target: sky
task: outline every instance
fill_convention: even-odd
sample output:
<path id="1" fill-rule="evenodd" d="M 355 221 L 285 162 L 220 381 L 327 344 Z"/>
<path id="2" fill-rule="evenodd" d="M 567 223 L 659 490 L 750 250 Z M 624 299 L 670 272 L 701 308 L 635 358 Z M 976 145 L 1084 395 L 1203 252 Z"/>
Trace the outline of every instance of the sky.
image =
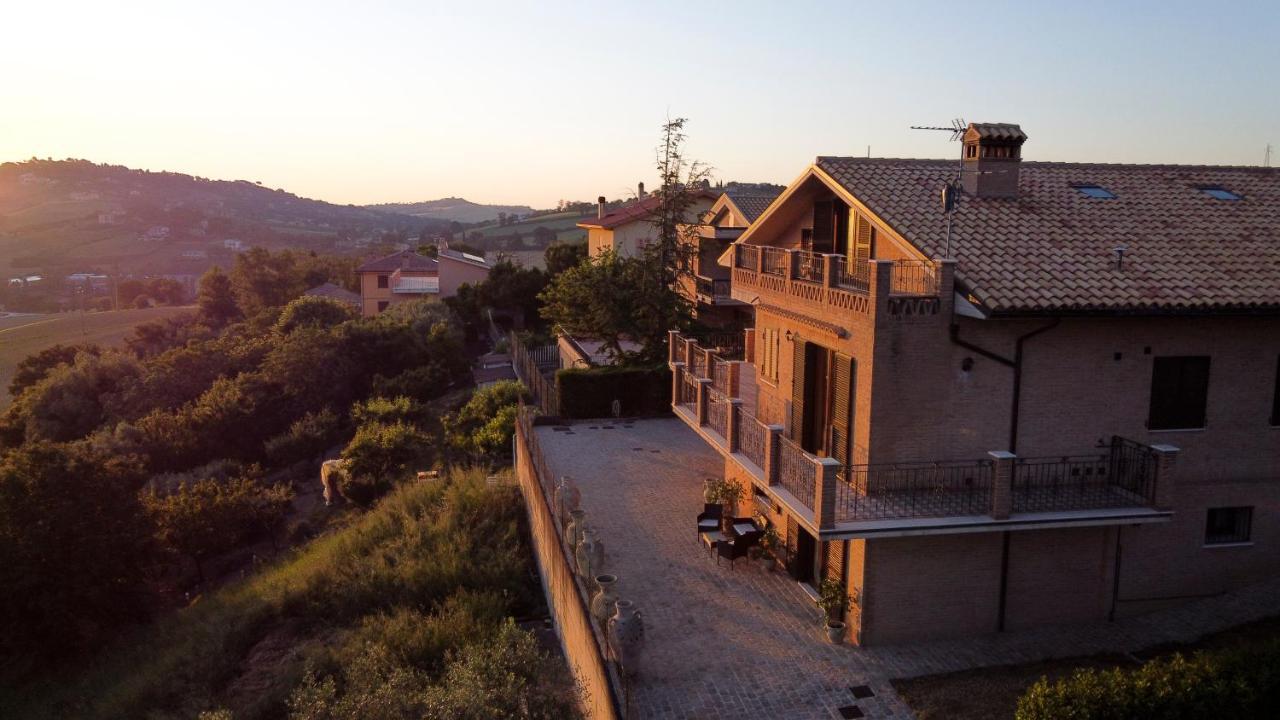
<path id="1" fill-rule="evenodd" d="M 1269 142 L 1280 165 L 1280 2 L 908 2 L 518 2 L 270 2 L 78 2 L 5 0 L 0 48 L 0 161 L 67 157 L 223 179 L 245 179 L 331 202 L 365 204 L 460 196 L 474 201 L 550 207 L 558 201 L 626 197 L 640 180 L 652 185 L 659 128 L 668 117 L 687 117 L 687 155 L 712 166 L 717 179 L 789 184 L 817 155 L 956 157 L 959 148 L 944 134 L 909 130 L 911 124 L 946 125 L 955 117 L 978 122 L 1019 122 L 1029 136 L 1023 156 L 1031 160 L 1259 165 Z"/>

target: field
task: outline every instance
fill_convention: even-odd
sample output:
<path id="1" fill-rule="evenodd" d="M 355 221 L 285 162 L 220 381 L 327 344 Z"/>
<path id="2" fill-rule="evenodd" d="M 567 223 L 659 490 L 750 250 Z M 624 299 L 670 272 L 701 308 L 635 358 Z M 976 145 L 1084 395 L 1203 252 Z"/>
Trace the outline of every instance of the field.
<path id="1" fill-rule="evenodd" d="M 576 227 L 576 223 L 588 217 L 574 212 L 566 212 L 542 216 L 511 225 L 503 226 L 493 225 L 478 227 L 467 230 L 465 234 L 480 233 L 486 237 L 499 237 L 519 233 L 523 236 L 529 236 L 539 227 L 544 227 L 557 233 L 557 242 L 574 242 L 584 240 L 586 236 L 586 231 Z"/>
<path id="2" fill-rule="evenodd" d="M 172 316 L 193 309 L 190 307 L 159 307 L 144 309 L 133 309 L 110 312 L 80 313 L 0 315 L 0 409 L 7 407 L 11 400 L 7 388 L 17 363 L 29 355 L 56 344 L 92 343 L 107 346 L 119 345 L 135 325 L 143 322 Z"/>

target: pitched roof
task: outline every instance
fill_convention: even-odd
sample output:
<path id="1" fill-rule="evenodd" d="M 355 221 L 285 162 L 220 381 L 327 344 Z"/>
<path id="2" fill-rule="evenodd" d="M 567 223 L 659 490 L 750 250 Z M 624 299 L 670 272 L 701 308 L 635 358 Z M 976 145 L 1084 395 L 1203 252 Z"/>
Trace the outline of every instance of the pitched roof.
<path id="1" fill-rule="evenodd" d="M 954 214 L 953 245 L 958 283 L 994 312 L 1087 311 L 1148 311 L 1280 308 L 1280 168 L 1042 163 L 1023 161 L 1020 166 L 1018 198 L 981 198 L 963 194 Z M 930 258 L 943 255 L 945 220 L 940 197 L 941 188 L 955 177 L 956 161 L 819 157 L 815 165 Z M 1090 198 L 1076 188 L 1081 185 L 1099 185 L 1115 195 L 1113 199 Z M 1201 189 L 1217 185 L 1241 196 L 1239 201 L 1215 199 Z M 1125 246 L 1122 268 L 1117 266 L 1117 246 Z"/>
<path id="2" fill-rule="evenodd" d="M 640 220 L 648 220 L 654 213 L 661 202 L 661 196 L 655 193 L 629 203 L 606 214 L 601 218 L 592 218 L 578 222 L 577 227 L 590 228 L 613 229 L 621 225 Z M 695 193 L 696 197 L 714 201 L 718 196 L 709 190 L 700 190 Z"/>
<path id="3" fill-rule="evenodd" d="M 460 261 L 481 267 L 490 268 L 491 264 L 486 258 L 442 247 L 439 251 L 439 257 L 447 258 Z"/>
<path id="4" fill-rule="evenodd" d="M 731 192 L 726 193 L 731 201 L 749 223 L 753 223 L 781 193 L 780 191 L 769 195 L 756 193 L 739 195 Z"/>
<path id="5" fill-rule="evenodd" d="M 413 271 L 432 271 L 437 269 L 437 260 L 416 254 L 413 250 L 404 250 L 383 257 L 368 261 L 358 267 L 356 272 L 392 272 L 398 269 Z"/>
<path id="6" fill-rule="evenodd" d="M 362 302 L 360 295 L 341 287 L 331 283 L 326 283 L 306 290 L 302 295 L 309 296 L 324 297 L 352 304 L 358 305 Z"/>

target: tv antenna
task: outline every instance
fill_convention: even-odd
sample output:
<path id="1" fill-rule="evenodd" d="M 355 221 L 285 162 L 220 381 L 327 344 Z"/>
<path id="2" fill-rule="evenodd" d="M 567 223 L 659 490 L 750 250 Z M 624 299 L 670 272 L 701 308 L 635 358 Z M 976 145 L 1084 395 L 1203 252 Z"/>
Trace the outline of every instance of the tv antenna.
<path id="1" fill-rule="evenodd" d="M 1264 159 L 1263 167 L 1271 167 L 1272 144 L 1267 144 L 1265 148 Z"/>
<path id="2" fill-rule="evenodd" d="M 945 248 L 944 259 L 951 259 L 953 216 L 961 190 L 961 180 L 963 169 L 963 147 L 954 180 L 943 187 L 942 194 L 943 207 L 946 220 Z M 950 141 L 954 142 L 962 140 L 968 125 L 963 118 L 954 118 L 950 126 L 910 126 L 914 130 L 923 130 L 951 132 Z"/>

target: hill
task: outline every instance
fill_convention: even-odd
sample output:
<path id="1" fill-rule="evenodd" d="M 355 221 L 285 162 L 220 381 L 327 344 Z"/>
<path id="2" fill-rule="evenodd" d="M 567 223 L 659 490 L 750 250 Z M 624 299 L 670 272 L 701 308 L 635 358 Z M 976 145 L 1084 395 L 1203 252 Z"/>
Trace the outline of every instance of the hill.
<path id="1" fill-rule="evenodd" d="M 465 241 L 470 245 L 492 252 L 503 252 L 523 258 L 525 263 L 540 266 L 540 255 L 548 245 L 556 242 L 569 243 L 586 241 L 586 230 L 577 227 L 577 223 L 589 216 L 576 212 L 559 212 L 535 216 L 513 224 L 501 225 L 496 223 L 468 229 L 465 233 Z"/>
<path id="2" fill-rule="evenodd" d="M 0 279 L 28 271 L 51 273 L 121 268 L 124 273 L 198 274 L 214 263 L 228 265 L 239 250 L 254 245 L 274 248 L 289 247 L 362 255 L 385 239 L 401 240 L 447 228 L 448 222 L 309 199 L 244 180 L 212 180 L 174 172 L 153 172 L 80 160 L 34 160 L 0 164 Z"/>
<path id="3" fill-rule="evenodd" d="M 534 212 L 533 208 L 526 206 L 492 205 L 480 204 L 463 199 L 450 197 L 436 200 L 412 203 L 389 203 L 366 206 L 373 211 L 402 214 L 418 218 L 460 222 L 466 224 L 491 222 L 499 219 L 500 214 L 513 215 L 525 215 Z"/>

